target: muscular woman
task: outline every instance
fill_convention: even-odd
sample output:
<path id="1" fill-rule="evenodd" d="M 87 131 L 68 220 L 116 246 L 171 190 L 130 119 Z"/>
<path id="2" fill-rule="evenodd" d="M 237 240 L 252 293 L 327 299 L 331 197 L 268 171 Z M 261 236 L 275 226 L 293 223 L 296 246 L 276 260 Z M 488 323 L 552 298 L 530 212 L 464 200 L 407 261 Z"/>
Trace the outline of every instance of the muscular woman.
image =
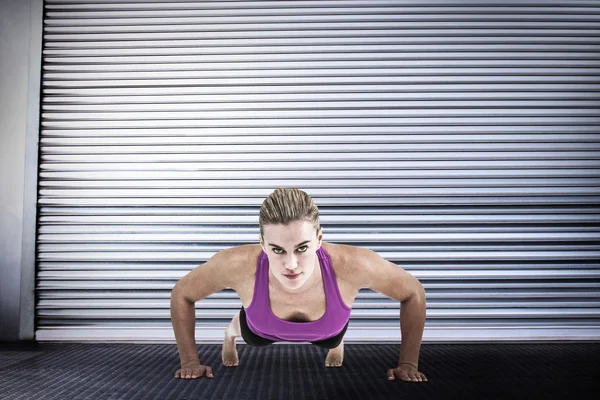
<path id="1" fill-rule="evenodd" d="M 235 342 L 239 336 L 250 346 L 266 346 L 278 341 L 291 342 L 308 342 L 329 349 L 325 362 L 325 367 L 340 367 L 343 361 L 343 337 L 346 331 L 354 299 L 361 288 L 368 288 L 401 302 L 400 325 L 402 338 L 398 365 L 387 370 L 388 380 L 400 379 L 415 382 L 427 381 L 426 376 L 417 369 L 426 313 L 425 292 L 420 282 L 402 268 L 384 259 L 373 251 L 357 247 L 324 242 L 317 207 L 309 195 L 299 189 L 276 189 L 262 204 L 259 217 L 260 243 L 234 247 L 218 252 L 205 263 L 197 267 L 178 281 L 171 293 L 171 318 L 180 357 L 181 367 L 175 374 L 175 378 L 213 377 L 212 367 L 201 364 L 195 341 L 195 302 L 226 288 L 234 288 L 243 305 L 226 329 L 222 352 L 224 366 L 233 367 L 240 365 Z"/>

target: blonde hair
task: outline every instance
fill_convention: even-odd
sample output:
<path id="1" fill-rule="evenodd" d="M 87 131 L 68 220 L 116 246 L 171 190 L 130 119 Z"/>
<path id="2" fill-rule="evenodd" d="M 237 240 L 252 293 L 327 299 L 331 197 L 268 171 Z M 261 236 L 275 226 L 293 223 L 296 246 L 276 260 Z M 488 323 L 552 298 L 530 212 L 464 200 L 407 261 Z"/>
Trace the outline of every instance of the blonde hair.
<path id="1" fill-rule="evenodd" d="M 305 192 L 299 189 L 285 188 L 279 188 L 269 195 L 263 202 L 261 206 L 259 217 L 260 235 L 263 236 L 263 227 L 268 224 L 286 224 L 297 221 L 304 220 L 312 223 L 318 232 L 320 228 L 319 214 L 318 208 L 311 197 Z"/>

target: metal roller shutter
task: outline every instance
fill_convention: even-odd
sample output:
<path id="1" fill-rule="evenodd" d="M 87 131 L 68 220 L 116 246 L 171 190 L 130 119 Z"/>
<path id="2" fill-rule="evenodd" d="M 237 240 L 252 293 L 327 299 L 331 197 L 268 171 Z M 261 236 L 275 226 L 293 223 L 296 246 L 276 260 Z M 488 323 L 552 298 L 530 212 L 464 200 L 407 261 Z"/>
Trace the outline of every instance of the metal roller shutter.
<path id="1" fill-rule="evenodd" d="M 170 289 L 179 278 L 223 248 L 257 241 L 259 205 L 276 187 L 299 187 L 313 196 L 320 207 L 326 240 L 371 248 L 421 279 L 428 293 L 428 314 L 424 341 L 594 339 L 600 338 L 600 134 L 600 3 L 596 1 L 220 1 L 216 2 L 70 1 L 47 0 L 45 8 L 39 198 L 37 340 L 173 341 L 169 309 Z M 346 341 L 399 341 L 399 303 L 366 289 L 357 296 Z M 234 291 L 225 290 L 197 303 L 197 342 L 220 342 L 228 322 L 241 304 Z"/>

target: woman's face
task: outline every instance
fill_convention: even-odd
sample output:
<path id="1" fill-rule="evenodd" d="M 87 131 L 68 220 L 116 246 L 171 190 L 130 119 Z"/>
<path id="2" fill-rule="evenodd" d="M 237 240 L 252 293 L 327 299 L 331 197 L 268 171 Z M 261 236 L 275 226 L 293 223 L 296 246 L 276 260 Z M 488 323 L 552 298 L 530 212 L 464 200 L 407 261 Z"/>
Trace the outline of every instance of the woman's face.
<path id="1" fill-rule="evenodd" d="M 314 225 L 310 222 L 302 220 L 293 222 L 285 225 L 281 224 L 271 224 L 263 226 L 263 236 L 260 244 L 269 258 L 270 273 L 284 288 L 293 292 L 302 287 L 312 276 L 318 263 L 316 252 L 321 246 L 322 238 L 322 230 L 316 233 Z"/>

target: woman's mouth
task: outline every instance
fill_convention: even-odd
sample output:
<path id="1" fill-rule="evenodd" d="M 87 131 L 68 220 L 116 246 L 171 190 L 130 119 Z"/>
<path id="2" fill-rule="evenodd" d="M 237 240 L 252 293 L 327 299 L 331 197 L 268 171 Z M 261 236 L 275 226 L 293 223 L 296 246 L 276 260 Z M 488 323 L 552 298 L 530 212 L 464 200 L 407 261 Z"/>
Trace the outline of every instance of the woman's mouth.
<path id="1" fill-rule="evenodd" d="M 291 279 L 296 279 L 303 273 L 297 273 L 299 274 L 291 275 L 284 275 L 286 278 Z"/>

